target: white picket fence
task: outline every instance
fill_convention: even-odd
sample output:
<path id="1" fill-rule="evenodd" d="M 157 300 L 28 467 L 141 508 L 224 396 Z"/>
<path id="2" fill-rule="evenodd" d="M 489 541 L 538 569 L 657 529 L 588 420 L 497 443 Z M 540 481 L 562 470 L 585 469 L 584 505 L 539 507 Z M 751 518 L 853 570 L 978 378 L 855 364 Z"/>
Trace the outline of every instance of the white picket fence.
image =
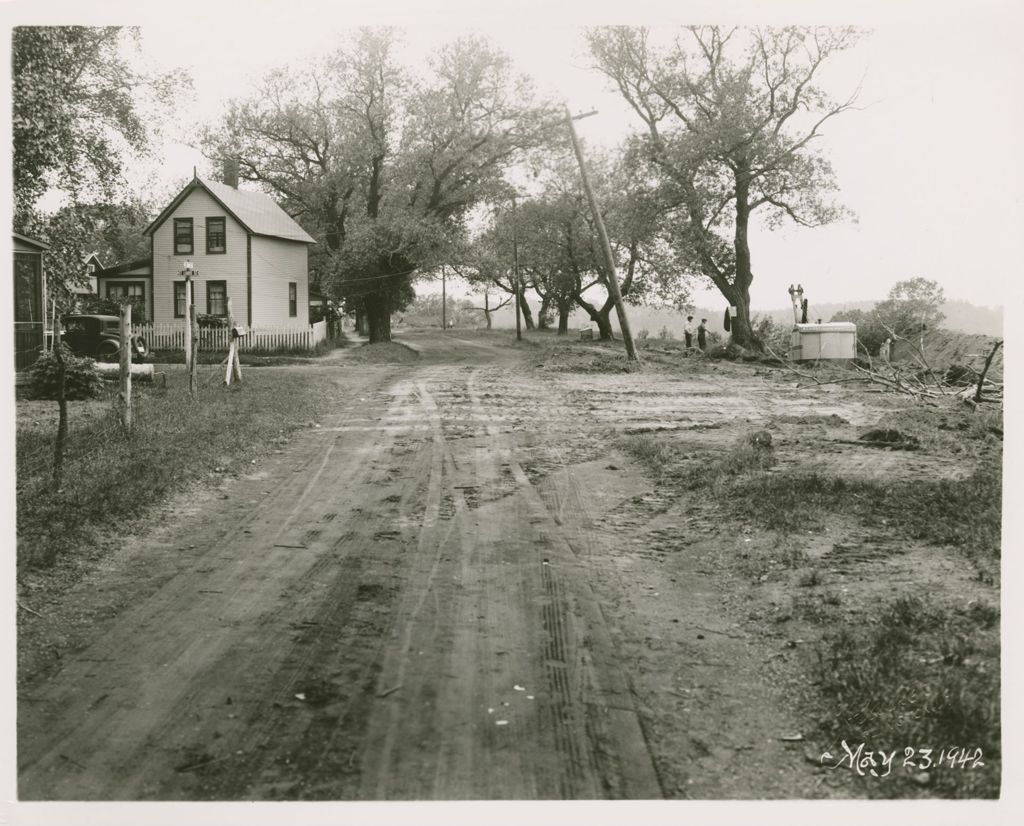
<path id="1" fill-rule="evenodd" d="M 327 339 L 327 321 L 320 321 L 306 327 L 296 326 L 281 326 L 250 328 L 247 335 L 240 339 L 240 350 L 312 349 L 319 343 Z M 137 324 L 132 326 L 133 334 L 143 337 L 149 350 L 184 350 L 185 326 L 183 322 Z M 199 350 L 227 351 L 230 340 L 230 331 L 225 328 L 199 328 Z"/>

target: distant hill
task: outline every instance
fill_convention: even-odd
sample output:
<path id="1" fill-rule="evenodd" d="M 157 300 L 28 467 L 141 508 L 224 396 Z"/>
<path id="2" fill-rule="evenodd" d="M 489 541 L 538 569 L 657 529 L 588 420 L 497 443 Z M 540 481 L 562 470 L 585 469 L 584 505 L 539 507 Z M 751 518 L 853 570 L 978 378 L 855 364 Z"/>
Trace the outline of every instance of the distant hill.
<path id="1" fill-rule="evenodd" d="M 942 309 L 946 317 L 942 325 L 943 328 L 973 334 L 1003 337 L 1003 307 L 997 307 L 977 306 L 965 301 L 946 301 Z"/>
<path id="2" fill-rule="evenodd" d="M 981 307 L 959 300 L 946 302 L 942 308 L 946 317 L 942 328 L 978 335 L 1002 336 L 1003 322 L 1003 308 Z M 635 335 L 645 330 L 650 337 L 657 337 L 663 330 L 673 338 L 682 339 L 685 314 L 670 309 L 642 306 L 628 306 L 629 323 Z M 868 311 L 876 305 L 873 301 L 809 304 L 809 319 L 828 321 L 837 313 L 854 309 Z M 709 330 L 724 333 L 724 306 L 716 309 L 700 308 L 694 309 L 695 323 L 706 316 Z M 763 311 L 755 310 L 754 317 L 770 316 L 777 324 L 790 325 L 793 319 L 792 307 Z M 494 323 L 497 327 L 514 327 L 514 312 L 510 306 L 495 314 Z M 571 317 L 569 326 L 574 329 L 591 325 L 589 319 L 582 310 L 575 310 Z M 612 313 L 613 325 L 617 331 L 618 325 L 614 313 Z M 537 310 L 536 302 L 531 302 L 535 315 Z"/>
<path id="3" fill-rule="evenodd" d="M 984 335 L 1001 337 L 1003 333 L 1003 308 L 978 306 L 962 300 L 954 300 L 943 303 L 942 312 L 946 316 L 940 328 L 976 335 Z M 818 320 L 829 321 L 835 314 L 851 310 L 870 311 L 877 302 L 863 301 L 855 302 L 816 304 L 809 304 L 809 321 L 813 322 Z M 755 316 L 769 315 L 777 324 L 789 325 L 793 319 L 793 312 L 791 307 L 755 312 Z M 722 311 L 712 311 L 715 315 L 709 315 L 709 311 L 703 310 L 698 312 L 708 317 L 710 329 L 722 329 Z M 695 313 L 699 319 L 702 315 Z"/>

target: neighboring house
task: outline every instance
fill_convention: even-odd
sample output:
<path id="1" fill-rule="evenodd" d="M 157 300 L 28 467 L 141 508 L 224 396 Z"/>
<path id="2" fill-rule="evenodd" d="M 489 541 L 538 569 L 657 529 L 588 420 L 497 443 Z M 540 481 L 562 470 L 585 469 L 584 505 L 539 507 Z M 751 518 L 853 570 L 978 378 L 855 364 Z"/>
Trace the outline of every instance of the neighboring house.
<path id="1" fill-rule="evenodd" d="M 150 321 L 154 320 L 153 296 L 154 292 L 151 259 L 140 259 L 96 271 L 97 295 L 119 302 L 127 299 L 131 300 L 133 306 L 141 309 L 141 316 L 133 312 L 133 322 L 138 323 L 143 319 Z"/>
<path id="2" fill-rule="evenodd" d="M 14 323 L 15 351 L 15 368 L 19 371 L 30 366 L 36 361 L 43 346 L 46 317 L 46 289 L 42 258 L 44 253 L 50 247 L 45 243 L 13 232 Z"/>
<path id="3" fill-rule="evenodd" d="M 216 316 L 227 316 L 227 298 L 231 297 L 235 321 L 254 327 L 283 326 L 308 327 L 308 245 L 316 242 L 267 195 L 237 189 L 237 177 L 226 167 L 226 184 L 195 177 L 144 232 L 151 238 L 152 260 L 148 278 L 143 265 L 114 275 L 100 274 L 99 280 L 105 285 L 122 284 L 115 289 L 142 290 L 153 322 L 172 322 L 186 317 L 184 262 L 189 259 L 194 266 L 195 302 L 198 312 Z"/>
<path id="4" fill-rule="evenodd" d="M 93 252 L 84 261 L 86 277 L 86 285 L 73 287 L 73 292 L 77 295 L 84 295 L 97 294 L 97 282 L 96 273 L 104 268 L 102 263 L 97 253 Z"/>

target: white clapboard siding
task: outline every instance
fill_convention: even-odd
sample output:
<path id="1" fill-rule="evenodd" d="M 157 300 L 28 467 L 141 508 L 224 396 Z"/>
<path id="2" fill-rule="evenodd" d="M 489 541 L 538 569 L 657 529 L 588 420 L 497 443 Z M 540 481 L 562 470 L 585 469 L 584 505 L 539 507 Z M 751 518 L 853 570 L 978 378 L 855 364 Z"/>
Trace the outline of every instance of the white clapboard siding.
<path id="1" fill-rule="evenodd" d="M 297 349 L 310 349 L 327 338 L 326 322 L 318 322 L 311 326 L 267 326 L 251 329 L 239 342 L 240 350 L 272 350 L 280 348 Z M 133 334 L 141 336 L 150 350 L 184 350 L 184 323 L 159 322 L 132 326 Z M 207 351 L 227 350 L 230 342 L 228 328 L 199 328 L 199 349 Z"/>

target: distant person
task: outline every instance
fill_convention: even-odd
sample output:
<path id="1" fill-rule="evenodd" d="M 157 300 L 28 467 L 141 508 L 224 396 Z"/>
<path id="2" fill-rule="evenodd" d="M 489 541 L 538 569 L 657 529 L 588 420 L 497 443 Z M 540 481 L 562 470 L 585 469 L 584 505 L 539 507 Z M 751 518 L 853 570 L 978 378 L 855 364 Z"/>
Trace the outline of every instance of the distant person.
<path id="1" fill-rule="evenodd" d="M 686 348 L 692 348 L 693 344 L 693 316 L 688 314 L 684 327 L 685 344 Z"/>
<path id="2" fill-rule="evenodd" d="M 698 347 L 703 351 L 705 351 L 707 346 L 707 318 L 702 318 L 697 330 Z"/>

